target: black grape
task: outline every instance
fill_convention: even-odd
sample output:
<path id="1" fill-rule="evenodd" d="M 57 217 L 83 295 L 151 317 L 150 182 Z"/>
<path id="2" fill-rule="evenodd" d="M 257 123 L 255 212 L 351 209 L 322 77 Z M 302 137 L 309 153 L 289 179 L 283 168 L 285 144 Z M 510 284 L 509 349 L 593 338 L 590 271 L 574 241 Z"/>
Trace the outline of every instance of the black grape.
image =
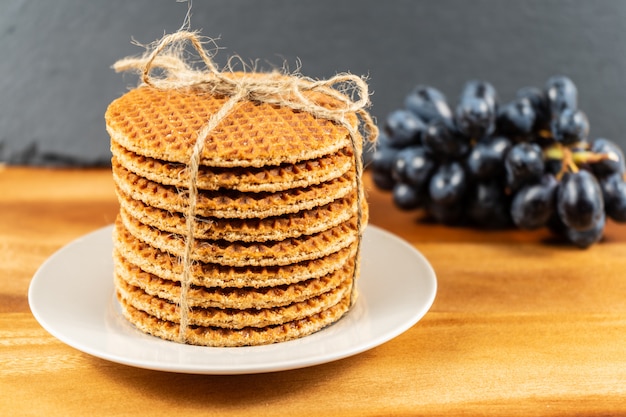
<path id="1" fill-rule="evenodd" d="M 555 196 L 558 183 L 553 175 L 545 174 L 540 183 L 523 186 L 515 195 L 511 204 L 511 215 L 514 222 L 519 228 L 531 230 L 545 226 L 548 222 L 554 212 L 555 206 Z"/>
<path id="2" fill-rule="evenodd" d="M 621 149 L 613 142 L 607 139 L 599 138 L 592 142 L 590 150 L 596 154 L 605 154 L 608 158 L 592 164 L 592 170 L 596 176 L 607 176 L 616 173 L 623 174 L 626 170 L 624 155 Z"/>
<path id="3" fill-rule="evenodd" d="M 578 91 L 576 86 L 571 79 L 565 76 L 553 76 L 546 82 L 545 93 L 548 101 L 548 105 L 550 112 L 553 117 L 560 114 L 563 110 L 568 109 L 574 110 L 577 109 L 578 95 Z"/>
<path id="4" fill-rule="evenodd" d="M 381 171 L 385 172 L 390 173 L 393 168 L 396 158 L 400 150 L 392 147 L 386 146 L 379 146 L 376 150 L 372 156 L 371 164 L 373 169 L 377 171 Z"/>
<path id="5" fill-rule="evenodd" d="M 536 131 L 546 128 L 550 118 L 550 113 L 548 101 L 545 93 L 540 88 L 534 87 L 522 87 L 516 93 L 516 99 L 525 98 L 529 100 L 532 106 L 535 116 L 535 124 L 533 128 Z"/>
<path id="6" fill-rule="evenodd" d="M 493 133 L 496 127 L 497 107 L 497 95 L 492 85 L 482 81 L 469 81 L 464 87 L 455 112 L 455 122 L 457 127 L 460 132 L 470 138 L 476 139 L 480 139 Z"/>
<path id="7" fill-rule="evenodd" d="M 454 161 L 441 164 L 435 171 L 432 176 L 429 185 L 429 193 L 430 197 L 434 203 L 442 205 L 452 205 L 461 201 L 464 196 L 467 189 L 467 176 L 464 169 L 460 163 Z"/>
<path id="8" fill-rule="evenodd" d="M 566 108 L 559 114 L 555 116 L 552 122 L 551 127 L 552 134 L 555 140 L 566 145 L 574 144 L 578 142 L 586 141 L 589 133 L 589 123 L 586 114 L 580 110 Z"/>
<path id="9" fill-rule="evenodd" d="M 380 146 L 374 153 L 372 156 L 371 165 L 373 173 L 373 180 L 378 187 L 385 190 L 390 190 L 393 188 L 394 180 L 392 176 L 392 171 L 395 161 L 397 155 L 400 151 L 398 149 L 388 146 Z"/>
<path id="10" fill-rule="evenodd" d="M 491 134 L 495 129 L 495 123 L 496 115 L 492 113 L 485 100 L 476 98 L 468 98 L 461 102 L 457 107 L 455 115 L 455 121 L 459 131 L 468 137 L 472 138 L 479 139 Z"/>
<path id="11" fill-rule="evenodd" d="M 402 148 L 414 144 L 419 144 L 421 141 L 422 134 L 426 127 L 426 126 L 422 120 L 410 111 L 403 109 L 399 109 L 391 112 L 387 117 L 384 130 L 388 137 L 389 141 L 393 146 Z"/>
<path id="12" fill-rule="evenodd" d="M 558 187 L 557 194 L 557 208 L 559 216 L 563 222 L 568 228 L 580 231 L 588 230 L 596 226 L 604 214 L 604 202 L 600 186 L 594 176 L 588 171 L 581 170 L 577 172 L 569 172 L 564 175 Z"/>
<path id="13" fill-rule="evenodd" d="M 496 136 L 483 139 L 474 145 L 467 158 L 467 167 L 470 174 L 476 179 L 481 180 L 497 177 L 504 173 L 504 159 L 511 146 L 511 141 L 507 138 L 503 136 Z"/>
<path id="14" fill-rule="evenodd" d="M 597 221 L 590 229 L 582 231 L 570 228 L 565 228 L 565 236 L 573 243 L 577 246 L 581 248 L 587 248 L 597 242 L 602 238 L 604 230 L 605 224 L 605 216 L 603 212 L 600 217 Z"/>
<path id="15" fill-rule="evenodd" d="M 478 98 L 486 101 L 487 104 L 491 111 L 495 114 L 497 110 L 498 98 L 496 90 L 491 84 L 485 81 L 477 80 L 471 80 L 465 84 L 462 90 L 459 102 L 469 97 Z"/>
<path id="16" fill-rule="evenodd" d="M 393 200 L 396 206 L 404 210 L 410 210 L 418 208 L 421 204 L 420 194 L 411 186 L 405 183 L 396 183 L 393 188 L 392 194 L 393 196 Z"/>
<path id="17" fill-rule="evenodd" d="M 504 106 L 500 108 L 497 120 L 497 124 L 498 130 L 501 134 L 521 140 L 528 138 L 532 132 L 535 124 L 535 111 L 529 98 L 523 97 L 508 103 Z"/>
<path id="18" fill-rule="evenodd" d="M 432 87 L 422 85 L 418 85 L 406 96 L 405 103 L 405 107 L 416 115 L 426 123 L 436 120 L 443 120 L 446 124 L 451 125 L 453 117 L 444 95 L 438 90 Z"/>
<path id="19" fill-rule="evenodd" d="M 620 173 L 616 173 L 600 179 L 600 188 L 601 186 L 604 201 L 606 214 L 612 219 L 621 223 L 626 222 L 626 183 Z"/>
<path id="20" fill-rule="evenodd" d="M 428 182 L 432 173 L 435 168 L 436 164 L 421 145 L 406 148 L 397 154 L 392 170 L 393 179 L 399 182 L 405 182 L 411 185 L 417 190 L 423 189 Z"/>
<path id="21" fill-rule="evenodd" d="M 468 197 L 468 217 L 472 220 L 474 224 L 483 228 L 491 228 L 491 229 L 508 227 L 511 223 L 511 218 L 509 214 L 509 205 L 508 198 L 504 191 L 504 188 L 500 182 L 496 180 L 476 183 L 472 189 Z"/>
<path id="22" fill-rule="evenodd" d="M 544 163 L 542 150 L 540 146 L 534 143 L 521 142 L 513 146 L 508 153 L 505 159 L 506 180 L 508 184 L 514 191 L 525 184 L 536 182 L 540 179 L 544 172 L 545 167 Z"/>
<path id="23" fill-rule="evenodd" d="M 460 135 L 441 119 L 437 119 L 429 124 L 423 136 L 423 143 L 426 149 L 436 156 L 444 158 L 449 157 L 456 158 L 464 155 L 470 150 L 470 144 L 468 139 Z"/>

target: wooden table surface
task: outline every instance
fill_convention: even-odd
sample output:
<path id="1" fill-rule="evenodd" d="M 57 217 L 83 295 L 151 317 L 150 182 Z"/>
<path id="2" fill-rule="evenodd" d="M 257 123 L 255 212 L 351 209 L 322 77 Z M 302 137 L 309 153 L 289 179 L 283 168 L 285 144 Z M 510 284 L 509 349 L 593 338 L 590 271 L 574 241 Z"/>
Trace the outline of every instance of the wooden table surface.
<path id="1" fill-rule="evenodd" d="M 375 190 L 367 176 L 372 223 L 405 238 L 426 256 L 438 276 L 438 293 L 432 308 L 422 320 L 400 336 L 380 346 L 347 359 L 303 369 L 266 374 L 227 376 L 177 374 L 134 368 L 95 358 L 65 345 L 46 332 L 29 312 L 27 289 L 35 270 L 55 251 L 75 238 L 112 222 L 118 209 L 109 170 L 56 170 L 0 167 L 0 416 L 225 415 L 233 416 L 308 415 L 376 416 L 385 415 L 522 415 L 587 416 L 626 415 L 626 225 L 608 224 L 604 242 L 582 251 L 550 237 L 547 231 L 528 232 L 510 231 L 487 232 L 449 228 L 417 221 L 415 213 L 403 213 L 393 208 L 389 195 Z"/>

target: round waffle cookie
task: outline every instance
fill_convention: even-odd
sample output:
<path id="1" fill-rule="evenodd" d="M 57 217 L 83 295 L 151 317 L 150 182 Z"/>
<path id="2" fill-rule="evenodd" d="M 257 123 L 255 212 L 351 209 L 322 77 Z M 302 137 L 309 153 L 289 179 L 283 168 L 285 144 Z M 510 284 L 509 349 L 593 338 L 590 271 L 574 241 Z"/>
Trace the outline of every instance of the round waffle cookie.
<path id="1" fill-rule="evenodd" d="M 353 304 L 359 268 L 360 232 L 367 221 L 367 206 L 358 187 L 356 155 L 360 154 L 346 127 L 339 123 L 288 107 L 243 99 L 233 106 L 207 134 L 200 151 L 197 169 L 191 169 L 191 157 L 200 132 L 229 99 L 195 88 L 165 89 L 142 86 L 113 101 L 104 116 L 111 139 L 112 172 L 121 209 L 114 226 L 114 285 L 124 316 L 142 331 L 167 340 L 207 346 L 240 346 L 273 343 L 305 336 L 339 320 Z M 306 98 L 329 110 L 338 105 L 337 98 L 307 90 Z M 353 128 L 358 123 L 355 113 L 344 117 Z"/>
<path id="2" fill-rule="evenodd" d="M 354 268 L 354 259 L 352 259 L 342 267 L 319 278 L 312 278 L 291 284 L 276 285 L 265 287 L 208 287 L 196 285 L 192 285 L 188 294 L 188 304 L 193 307 L 211 307 L 227 309 L 244 309 L 277 307 L 303 301 L 320 295 L 336 288 L 342 283 L 352 279 Z M 126 259 L 118 252 L 114 252 L 115 274 L 128 284 L 139 288 L 148 294 L 175 303 L 179 300 L 181 291 L 180 283 L 161 278 L 143 270 Z"/>
<path id="3" fill-rule="evenodd" d="M 265 192 L 245 193 L 234 190 L 224 189 L 200 192 L 197 199 L 196 215 L 207 217 L 236 218 L 260 218 L 294 213 L 327 204 L 337 199 L 342 198 L 354 192 L 354 172 L 348 172 L 341 177 L 305 188 L 297 188 L 271 193 Z M 181 212 L 185 212 L 188 202 L 184 190 L 152 181 L 131 172 L 119 165 L 114 156 L 112 160 L 113 178 L 118 188 L 131 197 L 154 207 Z"/>
<path id="4" fill-rule="evenodd" d="M 240 329 L 233 329 L 221 327 L 189 326 L 185 329 L 184 340 L 191 344 L 203 346 L 220 347 L 232 347 L 267 344 L 287 341 L 312 334 L 337 321 L 349 310 L 351 301 L 350 296 L 346 296 L 337 304 L 316 314 L 297 320 L 277 325 L 262 327 L 248 327 Z M 142 310 L 135 308 L 123 299 L 119 299 L 123 314 L 131 323 L 144 332 L 166 340 L 177 341 L 181 339 L 179 323 L 160 319 Z"/>
<path id="5" fill-rule="evenodd" d="M 350 293 L 352 280 L 348 279 L 344 281 L 338 286 L 326 292 L 302 301 L 294 302 L 287 305 L 265 308 L 254 307 L 245 309 L 232 308 L 198 307 L 192 308 L 189 314 L 190 324 L 194 326 L 219 327 L 233 329 L 240 329 L 246 327 L 265 327 L 302 319 L 320 312 L 338 303 Z M 180 323 L 180 309 L 177 304 L 156 296 L 150 295 L 138 287 L 131 285 L 117 274 L 115 281 L 118 298 L 138 309 L 143 311 L 159 319 L 173 322 Z"/>
<path id="6" fill-rule="evenodd" d="M 246 192 L 256 192 L 267 191 L 272 192 L 305 187 L 338 178 L 348 172 L 352 167 L 354 156 L 350 148 L 344 148 L 334 154 L 323 156 L 317 159 L 300 161 L 293 164 L 286 164 L 257 168 L 225 168 L 200 166 L 197 178 L 197 188 L 205 190 L 216 190 L 223 188 Z M 137 154 L 124 148 L 118 144 L 112 141 L 111 150 L 118 163 L 127 170 L 140 176 L 158 183 L 178 187 L 186 187 L 189 182 L 189 171 L 185 164 L 160 160 Z"/>
<path id="7" fill-rule="evenodd" d="M 316 118 L 308 113 L 274 105 L 243 100 L 209 135 L 206 139 L 200 160 L 201 165 L 215 167 L 265 167 L 310 160 L 333 154 L 351 145 L 346 128 L 328 120 Z M 199 132 L 213 114 L 218 112 L 228 98 L 192 89 L 164 90 L 147 87 L 138 87 L 112 102 L 105 113 L 106 127 L 113 141 L 136 154 L 171 162 L 188 163 Z M 334 98 L 319 93 L 310 93 L 319 105 L 331 108 L 337 104 Z M 349 118 L 354 126 L 357 122 L 356 115 Z"/>
<path id="8" fill-rule="evenodd" d="M 323 257 L 347 247 L 356 241 L 355 231 L 357 226 L 355 217 L 348 221 L 328 230 L 313 235 L 275 241 L 257 242 L 237 242 L 202 240 L 195 240 L 191 260 L 230 266 L 267 266 L 286 265 Z M 159 249 L 166 251 L 180 257 L 184 256 L 185 240 L 183 236 L 168 233 L 142 223 L 138 221 L 121 209 L 115 226 L 119 228 L 123 227 L 136 237 Z"/>
<path id="9" fill-rule="evenodd" d="M 234 288 L 249 288 L 278 287 L 318 278 L 334 272 L 352 262 L 356 254 L 356 242 L 349 247 L 321 258 L 287 265 L 258 267 L 250 266 L 234 267 L 211 263 L 194 262 L 191 266 L 191 284 L 196 286 Z M 114 228 L 113 237 L 114 251 L 142 270 L 164 280 L 179 282 L 183 273 L 183 267 L 180 257 L 161 250 L 136 238 L 123 228 Z"/>
<path id="10" fill-rule="evenodd" d="M 236 241 L 254 241 L 259 242 L 299 237 L 304 234 L 311 234 L 325 231 L 348 220 L 357 214 L 356 194 L 335 200 L 325 205 L 308 210 L 303 210 L 297 213 L 274 217 L 242 219 L 230 219 L 214 218 L 197 216 L 197 222 L 193 237 L 201 239 Z M 185 233 L 185 218 L 183 213 L 165 210 L 148 205 L 139 200 L 133 199 L 125 194 L 118 187 L 116 191 L 121 208 L 127 213 L 142 223 L 160 230 L 181 235 Z"/>

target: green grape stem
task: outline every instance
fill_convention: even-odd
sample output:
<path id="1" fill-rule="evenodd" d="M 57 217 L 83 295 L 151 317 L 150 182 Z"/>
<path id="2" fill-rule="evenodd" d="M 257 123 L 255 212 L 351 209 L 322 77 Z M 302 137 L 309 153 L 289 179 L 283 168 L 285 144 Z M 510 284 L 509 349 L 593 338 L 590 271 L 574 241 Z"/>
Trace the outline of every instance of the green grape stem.
<path id="1" fill-rule="evenodd" d="M 559 181 L 566 172 L 578 172 L 580 165 L 597 163 L 606 160 L 619 161 L 618 155 L 613 152 L 603 153 L 595 153 L 588 150 L 574 150 L 559 143 L 547 147 L 543 151 L 544 159 L 560 160 L 563 162 L 561 170 L 556 176 Z"/>
<path id="2" fill-rule="evenodd" d="M 573 152 L 573 158 L 575 163 L 579 164 L 591 163 L 595 163 L 606 160 L 619 161 L 618 155 L 613 152 L 603 153 L 595 153 L 588 151 Z"/>
<path id="3" fill-rule="evenodd" d="M 578 167 L 575 162 L 570 149 L 566 147 L 559 143 L 547 147 L 543 151 L 544 159 L 561 160 L 563 163 L 560 171 L 555 176 L 558 181 L 560 181 L 566 172 L 578 172 Z"/>

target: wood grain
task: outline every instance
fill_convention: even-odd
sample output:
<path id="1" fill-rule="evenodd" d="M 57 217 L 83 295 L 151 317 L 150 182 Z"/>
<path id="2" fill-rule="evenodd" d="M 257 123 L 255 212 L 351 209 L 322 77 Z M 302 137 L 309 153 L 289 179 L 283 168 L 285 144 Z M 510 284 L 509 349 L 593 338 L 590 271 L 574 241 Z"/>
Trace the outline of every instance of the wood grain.
<path id="1" fill-rule="evenodd" d="M 442 227 L 422 221 L 416 213 L 404 213 L 393 208 L 388 194 L 375 190 L 368 179 L 372 222 L 408 240 L 428 258 L 437 273 L 439 287 L 435 304 L 423 320 L 400 336 L 370 351 L 336 362 L 299 370 L 256 375 L 222 376 L 182 375 L 133 368 L 98 359 L 68 347 L 42 329 L 29 312 L 26 292 L 33 273 L 48 256 L 73 239 L 112 222 L 118 209 L 109 170 L 82 171 L 5 168 L 0 174 L 0 415 L 22 416 L 199 415 L 339 415 L 352 416 L 407 415 L 509 415 L 513 416 L 626 415 L 626 267 L 626 227 L 609 223 L 605 240 L 585 252 L 564 244 L 543 231 L 534 232 L 504 231 L 490 232 Z"/>

